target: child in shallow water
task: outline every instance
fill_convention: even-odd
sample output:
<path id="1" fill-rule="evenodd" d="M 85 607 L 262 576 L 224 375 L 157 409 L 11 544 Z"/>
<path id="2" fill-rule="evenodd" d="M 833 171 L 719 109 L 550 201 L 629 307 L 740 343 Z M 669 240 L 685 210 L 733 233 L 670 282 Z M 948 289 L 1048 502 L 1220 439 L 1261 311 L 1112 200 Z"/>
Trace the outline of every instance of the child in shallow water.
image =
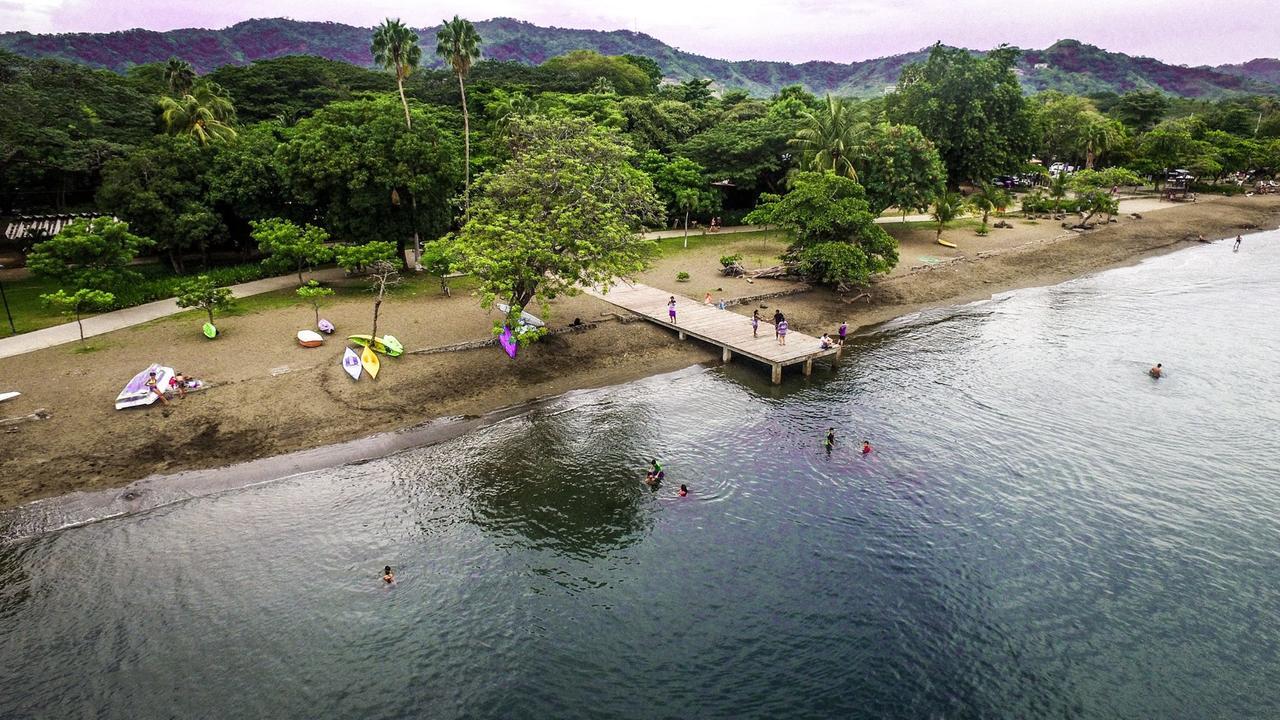
<path id="1" fill-rule="evenodd" d="M 382 578 L 385 584 L 394 584 L 395 580 L 394 573 L 390 565 L 386 565 L 384 568 Z"/>
<path id="2" fill-rule="evenodd" d="M 680 486 L 679 493 L 678 493 L 681 498 L 687 496 L 688 492 L 686 485 L 682 484 Z"/>

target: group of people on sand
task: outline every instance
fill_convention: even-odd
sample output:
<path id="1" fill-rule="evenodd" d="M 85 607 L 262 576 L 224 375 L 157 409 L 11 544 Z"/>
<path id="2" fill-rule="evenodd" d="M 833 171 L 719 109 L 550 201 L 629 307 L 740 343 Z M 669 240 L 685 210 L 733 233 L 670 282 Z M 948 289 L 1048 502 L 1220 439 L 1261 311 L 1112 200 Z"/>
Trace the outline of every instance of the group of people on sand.
<path id="1" fill-rule="evenodd" d="M 185 398 L 191 379 L 180 372 L 175 371 L 173 376 L 168 380 L 168 388 L 161 388 L 156 372 L 152 371 L 148 375 L 145 385 L 165 405 L 169 405 L 168 393 L 176 392 L 180 398 Z"/>

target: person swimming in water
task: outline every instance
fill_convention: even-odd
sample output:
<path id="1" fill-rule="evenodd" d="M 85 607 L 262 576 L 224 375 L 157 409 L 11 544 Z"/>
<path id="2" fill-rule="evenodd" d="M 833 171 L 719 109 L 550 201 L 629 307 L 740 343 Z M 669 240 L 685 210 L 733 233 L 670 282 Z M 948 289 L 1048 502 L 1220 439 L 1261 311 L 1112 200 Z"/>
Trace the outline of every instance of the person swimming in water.
<path id="1" fill-rule="evenodd" d="M 864 440 L 862 445 L 861 452 L 864 455 L 868 454 L 872 452 L 872 447 L 868 440 Z"/>
<path id="2" fill-rule="evenodd" d="M 646 485 L 652 487 L 656 487 L 658 483 L 658 479 L 656 474 L 651 471 L 646 472 L 646 476 L 644 481 Z"/>
<path id="3" fill-rule="evenodd" d="M 829 428 L 826 434 L 825 439 L 825 448 L 829 451 L 833 448 L 835 440 L 834 428 Z"/>
<path id="4" fill-rule="evenodd" d="M 391 566 L 388 565 L 384 567 L 382 578 L 385 584 L 394 584 L 395 580 L 395 576 Z"/>
<path id="5" fill-rule="evenodd" d="M 688 492 L 686 485 L 682 484 L 681 483 L 678 495 L 681 497 L 687 496 Z"/>
<path id="6" fill-rule="evenodd" d="M 651 472 L 656 475 L 662 473 L 663 469 L 659 462 L 655 459 L 651 459 Z"/>
<path id="7" fill-rule="evenodd" d="M 1157 379 L 1161 378 L 1163 373 L 1162 367 L 1162 363 L 1158 363 L 1148 371 L 1150 376 Z"/>

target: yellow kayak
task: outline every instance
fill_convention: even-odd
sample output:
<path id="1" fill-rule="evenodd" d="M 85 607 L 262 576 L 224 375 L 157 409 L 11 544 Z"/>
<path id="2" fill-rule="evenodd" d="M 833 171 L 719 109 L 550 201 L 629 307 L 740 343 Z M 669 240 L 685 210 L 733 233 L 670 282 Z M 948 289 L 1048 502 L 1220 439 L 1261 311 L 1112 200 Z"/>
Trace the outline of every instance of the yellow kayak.
<path id="1" fill-rule="evenodd" d="M 936 243 L 946 247 L 955 249 L 957 246 L 953 243 L 947 240 L 938 239 Z"/>
<path id="2" fill-rule="evenodd" d="M 365 347 L 361 355 L 361 363 L 365 371 L 371 376 L 375 380 L 380 368 L 380 362 L 376 354 L 369 347 Z"/>

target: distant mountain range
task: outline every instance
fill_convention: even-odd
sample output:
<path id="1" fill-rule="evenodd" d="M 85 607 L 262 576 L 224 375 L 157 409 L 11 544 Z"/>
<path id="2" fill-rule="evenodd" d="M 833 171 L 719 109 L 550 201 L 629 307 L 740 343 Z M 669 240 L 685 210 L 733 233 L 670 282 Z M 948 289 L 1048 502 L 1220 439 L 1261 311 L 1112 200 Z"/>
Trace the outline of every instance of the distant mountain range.
<path id="1" fill-rule="evenodd" d="M 508 18 L 477 22 L 485 58 L 535 64 L 579 48 L 614 55 L 630 53 L 653 58 L 671 79 L 711 78 L 721 87 L 741 88 L 755 95 L 770 95 L 785 85 L 800 84 L 812 92 L 864 97 L 878 95 L 897 80 L 903 66 L 926 57 L 927 50 L 847 64 L 815 61 L 797 64 L 768 61 L 726 61 L 683 52 L 645 34 L 622 30 L 604 31 L 543 27 Z M 161 32 L 138 29 L 111 33 L 34 34 L 23 32 L 0 33 L 0 46 L 27 57 L 53 57 L 117 71 L 181 56 L 203 73 L 221 66 L 289 55 L 308 54 L 370 67 L 370 29 L 337 23 L 296 21 L 284 19 L 254 19 L 221 30 L 183 29 Z M 1213 67 L 1187 67 L 1108 51 L 1072 40 L 1061 40 L 1045 50 L 1026 50 L 1018 69 L 1027 91 L 1054 89 L 1075 93 L 1153 89 L 1184 97 L 1213 98 L 1243 93 L 1280 94 L 1280 59 L 1257 59 L 1244 64 Z M 429 51 L 437 27 L 418 29 Z M 433 66 L 439 63 L 425 51 L 424 60 Z"/>

